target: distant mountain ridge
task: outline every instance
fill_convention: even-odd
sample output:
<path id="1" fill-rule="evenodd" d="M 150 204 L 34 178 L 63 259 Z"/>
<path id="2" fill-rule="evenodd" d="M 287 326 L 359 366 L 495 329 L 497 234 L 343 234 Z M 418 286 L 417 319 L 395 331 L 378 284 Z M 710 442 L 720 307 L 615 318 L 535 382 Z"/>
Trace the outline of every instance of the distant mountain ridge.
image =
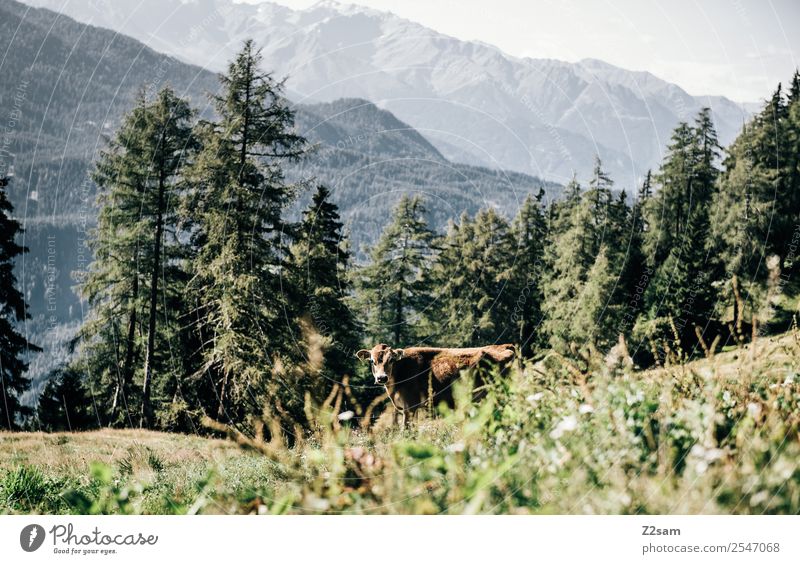
<path id="1" fill-rule="evenodd" d="M 264 46 L 265 67 L 290 78 L 288 95 L 298 101 L 329 101 L 343 97 L 367 99 L 388 110 L 424 135 L 448 159 L 531 173 L 564 182 L 576 171 L 580 177 L 588 177 L 595 153 L 599 154 L 619 185 L 630 190 L 648 168 L 656 167 L 674 126 L 681 120 L 691 120 L 702 106 L 711 106 L 722 143 L 731 141 L 749 114 L 748 108 L 720 96 L 691 96 L 679 87 L 646 72 L 630 71 L 590 58 L 576 64 L 546 59 L 515 58 L 488 44 L 458 40 L 386 12 L 325 0 L 305 10 L 294 10 L 271 3 L 237 4 L 229 0 L 139 0 L 127 3 L 110 0 L 26 0 L 32 4 L 62 10 L 79 20 L 109 27 L 132 36 L 158 50 L 218 70 L 247 36 Z"/>

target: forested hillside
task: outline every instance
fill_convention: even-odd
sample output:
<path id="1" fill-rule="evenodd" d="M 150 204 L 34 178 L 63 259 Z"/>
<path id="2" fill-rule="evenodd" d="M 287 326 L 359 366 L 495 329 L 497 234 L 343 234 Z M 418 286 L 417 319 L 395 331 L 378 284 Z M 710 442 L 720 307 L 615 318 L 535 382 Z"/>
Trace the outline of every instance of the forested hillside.
<path id="1" fill-rule="evenodd" d="M 210 117 L 215 110 L 208 97 L 221 87 L 216 74 L 153 51 L 137 41 L 105 29 L 84 25 L 51 11 L 33 8 L 11 0 L 0 4 L 0 52 L 6 53 L 0 65 L 0 106 L 11 118 L 0 148 L 0 174 L 10 174 L 9 197 L 26 230 L 21 241 L 31 250 L 19 262 L 17 276 L 24 290 L 32 318 L 23 327 L 34 342 L 44 343 L 48 354 L 32 356 L 31 373 L 38 382 L 41 376 L 66 358 L 66 344 L 85 315 L 75 291 L 74 273 L 86 270 L 93 256 L 86 244 L 88 232 L 96 225 L 96 187 L 90 176 L 95 159 L 119 127 L 122 115 L 134 105 L 140 91 L 150 99 L 167 84 L 196 108 L 200 117 Z M 494 205 L 510 216 L 526 195 L 544 185 L 550 198 L 558 195 L 559 186 L 529 176 L 449 163 L 418 132 L 366 101 L 344 100 L 330 104 L 296 105 L 297 130 L 319 148 L 302 161 L 285 165 L 287 176 L 294 180 L 312 177 L 330 186 L 332 200 L 339 205 L 356 253 L 363 259 L 360 247 L 376 238 L 384 220 L 402 193 L 418 191 L 430 195 L 428 217 L 433 226 L 443 229 L 447 221 L 464 211 L 473 213 L 485 205 Z M 288 213 L 296 219 L 311 197 L 312 190 L 304 190 Z"/>

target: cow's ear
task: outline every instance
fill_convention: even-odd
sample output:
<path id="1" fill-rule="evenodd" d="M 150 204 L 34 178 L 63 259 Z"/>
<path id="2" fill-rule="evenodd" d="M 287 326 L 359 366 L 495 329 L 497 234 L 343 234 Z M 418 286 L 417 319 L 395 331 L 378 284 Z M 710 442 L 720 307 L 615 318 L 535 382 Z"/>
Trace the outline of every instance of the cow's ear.
<path id="1" fill-rule="evenodd" d="M 403 358 L 404 356 L 404 349 L 393 349 L 392 352 L 395 360 L 399 360 Z"/>
<path id="2" fill-rule="evenodd" d="M 365 349 L 361 349 L 355 353 L 355 355 L 358 359 L 362 361 L 362 362 L 367 360 L 370 356 L 370 351 L 369 351 Z"/>

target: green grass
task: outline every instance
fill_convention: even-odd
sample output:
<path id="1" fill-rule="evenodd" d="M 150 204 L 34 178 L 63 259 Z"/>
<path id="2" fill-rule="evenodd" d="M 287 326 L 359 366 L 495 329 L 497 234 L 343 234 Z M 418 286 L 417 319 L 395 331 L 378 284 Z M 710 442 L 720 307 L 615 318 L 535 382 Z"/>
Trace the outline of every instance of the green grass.
<path id="1" fill-rule="evenodd" d="M 624 366 L 609 366 L 604 358 L 588 358 L 581 366 L 556 356 L 495 380 L 482 403 L 472 404 L 467 381 L 458 387 L 458 409 L 432 419 L 424 417 L 405 432 L 382 423 L 368 431 L 337 428 L 333 415 L 319 405 L 315 429 L 289 448 L 278 432 L 269 443 L 232 434 L 236 441 L 143 431 L 111 430 L 74 434 L 0 433 L 0 512 L 17 513 L 546 513 L 800 513 L 800 340 L 795 332 L 691 363 L 638 372 Z"/>

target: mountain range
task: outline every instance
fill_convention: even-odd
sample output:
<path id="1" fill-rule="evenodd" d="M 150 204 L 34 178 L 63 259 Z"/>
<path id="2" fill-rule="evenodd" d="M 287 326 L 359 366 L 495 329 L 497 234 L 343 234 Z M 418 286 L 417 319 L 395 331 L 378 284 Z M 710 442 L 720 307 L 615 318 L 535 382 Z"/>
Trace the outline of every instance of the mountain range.
<path id="1" fill-rule="evenodd" d="M 701 107 L 710 106 L 723 145 L 731 141 L 749 115 L 748 107 L 720 96 L 691 96 L 679 87 L 646 72 L 629 71 L 594 59 L 571 63 L 556 60 L 513 57 L 488 44 L 457 39 L 386 12 L 325 0 L 305 10 L 294 10 L 272 3 L 242 4 L 227 0 L 26 0 L 31 4 L 59 10 L 79 20 L 107 27 L 134 37 L 156 50 L 213 70 L 221 70 L 246 37 L 253 37 L 263 48 L 265 68 L 289 77 L 287 94 L 297 102 L 329 102 L 343 97 L 367 99 L 388 110 L 422 134 L 449 160 L 523 172 L 565 183 L 575 172 L 583 179 L 589 174 L 595 154 L 599 154 L 619 186 L 632 191 L 645 171 L 658 165 L 673 127 L 680 121 L 691 120 Z"/>

